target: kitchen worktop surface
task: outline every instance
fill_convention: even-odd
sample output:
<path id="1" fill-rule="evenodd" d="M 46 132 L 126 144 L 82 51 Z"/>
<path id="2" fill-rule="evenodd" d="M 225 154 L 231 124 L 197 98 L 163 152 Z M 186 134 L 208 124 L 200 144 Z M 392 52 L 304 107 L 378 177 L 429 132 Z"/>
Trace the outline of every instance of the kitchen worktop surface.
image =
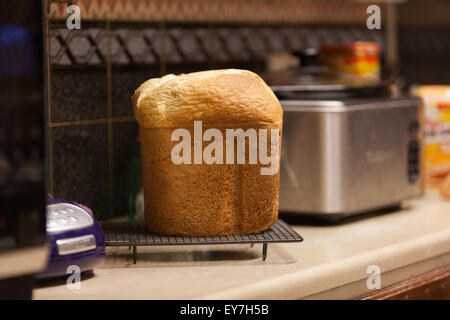
<path id="1" fill-rule="evenodd" d="M 334 226 L 292 226 L 304 239 L 303 243 L 269 244 L 267 260 L 261 261 L 261 245 L 234 245 L 159 247 L 138 248 L 137 263 L 133 265 L 131 252 L 126 248 L 107 248 L 107 256 L 103 264 L 96 269 L 94 276 L 82 280 L 80 289 L 69 289 L 64 281 L 45 283 L 33 292 L 34 299 L 229 299 L 288 299 L 311 298 L 355 298 L 371 292 L 366 283 L 371 270 L 381 269 L 381 288 L 411 277 L 450 264 L 450 203 L 427 196 L 423 199 L 412 201 L 402 210 L 381 214 L 367 216 Z"/>

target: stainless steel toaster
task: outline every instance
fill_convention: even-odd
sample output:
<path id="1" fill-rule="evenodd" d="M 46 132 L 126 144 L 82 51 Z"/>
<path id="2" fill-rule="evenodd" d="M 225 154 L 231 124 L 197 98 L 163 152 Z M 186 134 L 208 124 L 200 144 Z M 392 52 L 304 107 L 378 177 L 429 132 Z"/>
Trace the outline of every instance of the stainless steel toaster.
<path id="1" fill-rule="evenodd" d="M 279 211 L 300 214 L 322 215 L 328 219 L 337 219 L 350 215 L 401 204 L 403 200 L 422 195 L 421 168 L 422 164 L 421 153 L 422 140 L 421 133 L 421 100 L 413 97 L 406 96 L 394 98 L 390 97 L 340 100 L 280 100 L 284 113 L 280 175 Z"/>

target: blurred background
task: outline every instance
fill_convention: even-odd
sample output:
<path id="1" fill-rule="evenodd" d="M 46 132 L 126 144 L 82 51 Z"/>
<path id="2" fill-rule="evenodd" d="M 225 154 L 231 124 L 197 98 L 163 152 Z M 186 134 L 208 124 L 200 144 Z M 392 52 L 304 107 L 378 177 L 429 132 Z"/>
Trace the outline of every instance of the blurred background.
<path id="1" fill-rule="evenodd" d="M 423 243 L 418 234 L 426 238 L 430 246 L 408 249 L 421 259 L 448 247 L 442 241 L 450 194 L 450 0 L 387 0 L 383 1 L 321 0 L 0 0 L 0 298 L 30 297 L 35 273 L 42 279 L 67 275 L 67 265 L 75 264 L 92 276 L 92 269 L 105 257 L 105 245 L 125 245 L 136 260 L 136 234 L 127 227 L 143 216 L 142 175 L 138 125 L 133 114 L 131 96 L 145 80 L 171 73 L 177 74 L 212 69 L 236 68 L 253 70 L 267 82 L 280 100 L 284 113 L 280 173 L 279 212 L 334 222 L 355 214 L 399 211 L 404 201 L 425 195 L 415 214 L 416 220 L 408 218 L 391 223 L 372 242 L 380 246 L 402 240 L 397 227 L 404 223 L 406 243 Z M 356 236 L 336 226 L 325 230 L 344 236 L 331 247 L 324 246 L 320 227 L 310 251 L 328 259 L 323 263 L 337 262 L 340 249 L 360 242 Z M 97 220 L 105 226 L 118 222 L 128 242 L 119 242 L 116 231 L 103 234 Z M 365 242 L 375 229 L 369 226 L 369 231 L 357 232 Z M 390 256 L 386 260 L 409 264 L 412 260 Z M 435 230 L 435 243 L 429 242 L 428 233 Z M 263 247 L 263 260 L 267 252 L 266 242 Z M 109 290 L 99 289 L 102 297 Z"/>
<path id="2" fill-rule="evenodd" d="M 127 214 L 133 210 L 134 197 L 140 186 L 136 173 L 139 169 L 138 128 L 132 112 L 131 95 L 143 81 L 169 73 L 178 73 L 221 68 L 240 68 L 249 69 L 261 74 L 266 71 L 269 57 L 274 54 L 298 52 L 311 48 L 320 49 L 323 44 L 349 44 L 360 41 L 377 43 L 380 49 L 379 62 L 381 79 L 390 79 L 401 91 L 408 91 L 411 84 L 441 84 L 450 82 L 450 18 L 450 2 L 445 0 L 375 1 L 323 0 L 317 1 L 297 0 L 92 0 L 56 1 L 50 0 L 48 9 L 49 69 L 49 106 L 47 114 L 49 157 L 48 191 L 56 196 L 88 205 L 99 219 Z M 66 28 L 67 8 L 72 3 L 81 8 L 81 30 L 70 30 Z M 374 3 L 381 8 L 381 29 L 368 30 L 366 8 Z"/>

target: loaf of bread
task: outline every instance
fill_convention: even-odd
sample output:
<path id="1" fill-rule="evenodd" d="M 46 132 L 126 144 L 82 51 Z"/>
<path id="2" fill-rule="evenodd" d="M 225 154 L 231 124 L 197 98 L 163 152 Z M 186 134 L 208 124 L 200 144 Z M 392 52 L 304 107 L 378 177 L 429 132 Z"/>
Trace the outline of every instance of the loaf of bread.
<path id="1" fill-rule="evenodd" d="M 143 171 L 145 223 L 149 229 L 160 234 L 194 236 L 240 235 L 263 231 L 275 224 L 278 214 L 279 166 L 280 148 L 272 148 L 277 140 L 281 146 L 282 112 L 281 105 L 272 91 L 259 76 L 252 72 L 243 70 L 227 69 L 166 76 L 146 81 L 136 91 L 132 98 L 135 116 L 139 124 Z M 229 129 L 255 130 L 259 149 L 267 150 L 267 156 L 273 156 L 275 171 L 262 175 L 263 169 L 270 165 L 261 161 L 259 152 L 256 165 L 249 157 L 256 145 L 250 145 L 250 136 L 245 138 L 245 161 L 239 161 L 238 139 L 228 160 L 227 133 Z M 172 136 L 178 128 L 191 137 L 190 146 L 179 153 L 184 161 L 174 160 L 174 150 L 181 140 L 179 135 Z M 223 161 L 219 160 L 218 149 L 211 153 L 217 159 L 212 162 L 204 158 L 204 152 L 213 141 L 221 144 L 223 151 Z M 214 138 L 207 139 L 203 134 L 209 129 L 215 129 Z M 260 136 L 267 131 L 267 144 Z M 222 135 L 223 141 L 217 138 L 217 134 Z M 198 135 L 199 123 L 202 131 Z"/>

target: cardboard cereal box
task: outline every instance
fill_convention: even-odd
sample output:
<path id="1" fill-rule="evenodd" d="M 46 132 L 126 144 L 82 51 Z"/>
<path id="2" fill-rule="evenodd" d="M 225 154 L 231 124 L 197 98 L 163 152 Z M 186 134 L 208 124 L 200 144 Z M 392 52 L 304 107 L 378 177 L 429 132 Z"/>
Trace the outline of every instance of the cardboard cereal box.
<path id="1" fill-rule="evenodd" d="M 450 199 L 450 86 L 441 85 L 443 86 L 423 86 L 417 87 L 414 91 L 424 100 L 425 121 L 424 125 L 425 135 L 425 165 L 425 175 L 424 177 L 426 190 L 439 193 L 444 198 Z"/>

